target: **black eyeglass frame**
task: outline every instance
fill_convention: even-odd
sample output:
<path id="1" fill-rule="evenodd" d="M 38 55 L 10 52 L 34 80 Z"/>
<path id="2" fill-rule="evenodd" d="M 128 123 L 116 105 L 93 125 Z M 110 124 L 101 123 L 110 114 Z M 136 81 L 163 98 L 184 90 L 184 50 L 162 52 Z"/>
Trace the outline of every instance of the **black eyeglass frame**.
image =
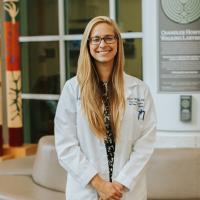
<path id="1" fill-rule="evenodd" d="M 100 44 L 103 39 L 105 43 L 108 44 L 112 44 L 116 42 L 117 39 L 118 41 L 118 39 L 117 35 L 105 35 L 104 37 L 96 36 L 88 38 L 88 42 L 92 45 L 99 45 Z M 114 40 L 112 41 L 114 42 L 110 42 L 106 41 L 106 38 L 110 38 L 108 37 L 113 37 Z M 92 42 L 95 42 L 91 40 L 95 38 L 98 39 L 100 39 L 99 42 L 95 43 Z"/>

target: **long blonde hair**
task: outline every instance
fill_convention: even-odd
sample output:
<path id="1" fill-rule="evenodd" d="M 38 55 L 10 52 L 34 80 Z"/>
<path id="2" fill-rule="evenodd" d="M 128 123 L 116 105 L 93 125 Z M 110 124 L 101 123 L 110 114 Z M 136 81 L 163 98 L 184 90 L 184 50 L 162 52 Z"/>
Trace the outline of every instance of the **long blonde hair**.
<path id="1" fill-rule="evenodd" d="M 113 20 L 108 17 L 104 16 L 99 16 L 92 19 L 88 24 L 85 29 L 82 40 L 78 62 L 77 77 L 79 83 L 81 95 L 81 105 L 87 117 L 90 127 L 94 134 L 98 136 L 100 139 L 104 139 L 106 136 L 106 130 L 104 121 L 102 99 L 100 90 L 99 85 L 99 79 L 98 74 L 89 49 L 88 40 L 90 36 L 90 32 L 95 25 L 101 23 L 106 23 L 112 26 L 117 37 L 118 38 L 117 53 L 115 56 L 114 64 L 110 82 L 112 83 L 110 88 L 111 92 L 110 101 L 111 126 L 113 131 L 114 137 L 116 139 L 119 133 L 122 115 L 123 115 L 125 105 L 124 94 L 124 82 L 123 78 L 124 62 L 124 58 L 123 43 L 121 37 L 120 32 L 116 24 Z"/>

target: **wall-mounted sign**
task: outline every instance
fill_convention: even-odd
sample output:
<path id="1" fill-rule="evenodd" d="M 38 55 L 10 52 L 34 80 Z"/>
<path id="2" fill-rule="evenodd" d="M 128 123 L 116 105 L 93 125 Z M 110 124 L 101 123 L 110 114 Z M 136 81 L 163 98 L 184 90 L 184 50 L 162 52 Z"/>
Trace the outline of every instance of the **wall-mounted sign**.
<path id="1" fill-rule="evenodd" d="M 159 8 L 159 92 L 195 92 L 200 91 L 200 0 L 161 0 Z"/>

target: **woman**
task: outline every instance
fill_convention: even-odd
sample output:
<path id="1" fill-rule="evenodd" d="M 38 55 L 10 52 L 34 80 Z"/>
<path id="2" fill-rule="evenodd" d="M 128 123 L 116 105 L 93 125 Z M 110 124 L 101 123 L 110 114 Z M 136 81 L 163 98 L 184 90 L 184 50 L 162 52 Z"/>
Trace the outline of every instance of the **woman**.
<path id="1" fill-rule="evenodd" d="M 88 24 L 84 32 L 79 55 L 77 76 L 67 81 L 61 94 L 57 108 L 55 119 L 55 141 L 59 161 L 62 166 L 68 173 L 66 191 L 66 196 L 67 200 L 96 200 L 100 199 L 105 200 L 142 200 L 147 199 L 145 181 L 145 168 L 153 152 L 153 146 L 155 138 L 155 113 L 152 98 L 148 88 L 143 82 L 136 78 L 128 75 L 123 72 L 124 68 L 124 62 L 123 43 L 117 25 L 109 18 L 102 15 L 91 20 Z"/>

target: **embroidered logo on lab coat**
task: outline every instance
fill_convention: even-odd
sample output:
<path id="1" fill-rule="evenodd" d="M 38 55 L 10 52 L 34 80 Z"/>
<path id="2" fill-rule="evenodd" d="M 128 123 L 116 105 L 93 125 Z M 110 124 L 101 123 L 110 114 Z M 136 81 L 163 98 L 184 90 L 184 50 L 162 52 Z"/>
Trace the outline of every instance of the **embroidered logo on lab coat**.
<path id="1" fill-rule="evenodd" d="M 145 115 L 144 104 L 144 98 L 139 98 L 129 97 L 128 100 L 128 105 L 132 106 L 136 106 L 137 107 L 138 115 L 138 120 L 144 120 Z"/>

